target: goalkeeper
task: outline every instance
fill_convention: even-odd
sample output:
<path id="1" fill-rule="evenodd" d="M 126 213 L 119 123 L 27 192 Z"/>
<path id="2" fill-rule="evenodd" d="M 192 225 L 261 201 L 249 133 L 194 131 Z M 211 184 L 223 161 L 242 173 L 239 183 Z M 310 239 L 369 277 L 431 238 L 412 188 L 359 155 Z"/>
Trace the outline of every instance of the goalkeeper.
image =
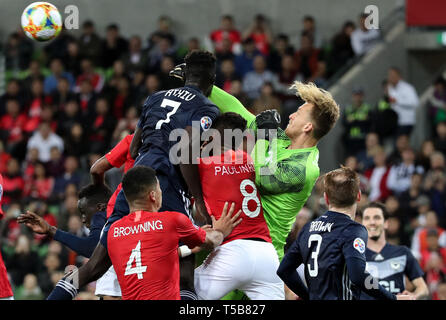
<path id="1" fill-rule="evenodd" d="M 237 99 L 214 85 L 209 99 L 223 112 L 236 112 L 247 120 L 247 126 L 257 133 L 257 129 L 264 129 L 266 133 L 262 136 L 260 130 L 252 153 L 256 175 L 256 185 L 260 193 L 265 218 L 269 228 L 272 241 L 280 260 L 283 258 L 285 241 L 298 213 L 306 202 L 319 175 L 317 142 L 332 129 L 339 117 L 340 110 L 330 93 L 317 87 L 312 83 L 304 84 L 296 81 L 290 88 L 296 90 L 296 95 L 301 97 L 304 102 L 289 118 L 289 123 L 285 130 L 280 129 L 280 116 L 276 110 L 267 110 L 256 116 L 251 113 Z M 181 78 L 184 65 L 180 65 L 171 71 L 171 75 Z"/>
<path id="2" fill-rule="evenodd" d="M 238 113 L 247 120 L 249 128 L 254 129 L 254 133 L 259 129 L 264 129 L 266 133 L 263 138 L 259 133 L 252 153 L 256 175 L 256 185 L 260 193 L 265 218 L 269 228 L 273 244 L 281 261 L 284 254 L 284 244 L 298 213 L 306 202 L 319 175 L 318 159 L 319 155 L 316 143 L 331 130 L 339 117 L 339 107 L 329 92 L 318 88 L 312 83 L 305 84 L 296 81 L 292 87 L 305 102 L 289 118 L 289 123 L 285 130 L 279 129 L 280 117 L 276 110 L 267 110 L 256 116 L 252 114 L 241 104 L 239 100 L 222 90 L 214 86 L 209 98 L 219 108 L 222 113 L 231 111 Z M 272 136 L 273 131 L 278 133 L 276 137 Z"/>

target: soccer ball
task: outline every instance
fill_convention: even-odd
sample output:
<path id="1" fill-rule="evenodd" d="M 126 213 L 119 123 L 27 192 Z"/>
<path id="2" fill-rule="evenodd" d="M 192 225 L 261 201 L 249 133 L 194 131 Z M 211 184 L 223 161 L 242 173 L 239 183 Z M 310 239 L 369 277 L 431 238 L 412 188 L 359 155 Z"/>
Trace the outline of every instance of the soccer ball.
<path id="1" fill-rule="evenodd" d="M 62 18 L 57 8 L 53 5 L 47 2 L 35 2 L 26 7 L 21 16 L 21 25 L 26 35 L 30 38 L 39 41 L 47 41 L 55 38 L 60 32 L 62 28 Z"/>

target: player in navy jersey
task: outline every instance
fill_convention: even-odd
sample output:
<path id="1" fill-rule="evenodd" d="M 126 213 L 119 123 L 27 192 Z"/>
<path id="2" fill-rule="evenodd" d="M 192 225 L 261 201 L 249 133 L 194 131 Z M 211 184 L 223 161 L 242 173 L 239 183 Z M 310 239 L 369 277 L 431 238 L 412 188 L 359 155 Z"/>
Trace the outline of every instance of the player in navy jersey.
<path id="1" fill-rule="evenodd" d="M 193 150 L 200 150 L 200 139 L 192 139 L 192 122 L 197 121 L 201 131 L 209 129 L 213 121 L 219 114 L 218 108 L 206 98 L 210 94 L 215 78 L 216 59 L 212 53 L 203 51 L 193 51 L 185 57 L 186 64 L 185 73 L 186 82 L 184 87 L 160 92 L 149 97 L 144 104 L 141 117 L 130 146 L 131 157 L 136 157 L 135 166 L 140 165 L 149 166 L 156 170 L 161 189 L 164 195 L 161 210 L 181 212 L 191 217 L 189 213 L 190 202 L 188 198 L 188 192 L 194 197 L 198 215 L 201 221 L 211 223 L 203 200 L 197 165 L 192 163 Z M 88 271 L 79 271 L 79 283 L 94 281 L 103 274 L 104 261 L 109 261 L 106 242 L 108 230 L 113 223 L 129 213 L 129 207 L 122 191 L 117 196 L 114 210 L 103 230 L 100 242 L 88 263 Z M 193 254 L 180 260 L 180 279 L 181 295 L 183 299 L 197 299 L 193 287 L 193 280 L 195 261 Z M 184 129 L 189 135 L 189 139 L 179 139 L 181 144 L 186 140 L 186 146 L 189 150 L 187 159 L 181 163 L 175 164 L 170 161 L 170 150 L 178 141 L 169 141 L 169 136 L 174 129 Z M 68 298 L 68 296 L 49 295 L 51 299 Z"/>
<path id="2" fill-rule="evenodd" d="M 101 231 L 106 221 L 106 208 L 108 200 L 112 194 L 111 190 L 106 185 L 95 185 L 91 184 L 82 188 L 79 192 L 78 208 L 82 221 L 89 230 L 89 235 L 86 237 L 80 237 L 61 230 L 48 224 L 43 218 L 32 212 L 28 211 L 17 218 L 18 222 L 25 225 L 30 228 L 33 232 L 46 235 L 63 244 L 80 255 L 89 258 L 93 252 L 99 240 Z"/>
<path id="3" fill-rule="evenodd" d="M 388 215 L 384 204 L 374 202 L 368 205 L 364 208 L 362 216 L 362 223 L 367 228 L 368 234 L 368 239 L 366 251 L 367 271 L 374 277 L 379 280 L 379 284 L 394 294 L 405 294 L 412 295 L 417 299 L 423 299 L 427 297 L 429 293 L 428 288 L 423 278 L 423 272 L 417 261 L 407 246 L 400 246 L 388 244 L 385 237 L 385 230 L 387 227 L 387 219 Z M 416 289 L 412 292 L 406 291 L 406 276 Z M 361 299 L 369 300 L 374 298 L 362 292 Z"/>
<path id="4" fill-rule="evenodd" d="M 318 300 L 348 300 L 359 299 L 361 290 L 378 299 L 412 299 L 407 295 L 395 296 L 382 287 L 366 271 L 366 261 L 365 254 L 367 239 L 367 231 L 364 226 L 354 221 L 357 205 L 361 196 L 359 188 L 359 177 L 354 171 L 348 168 L 343 167 L 326 174 L 324 178 L 324 197 L 329 210 L 317 219 L 305 225 L 283 259 L 277 272 L 288 287 L 303 299 Z M 307 288 L 299 276 L 296 269 L 303 263 L 304 265 L 304 272 Z"/>

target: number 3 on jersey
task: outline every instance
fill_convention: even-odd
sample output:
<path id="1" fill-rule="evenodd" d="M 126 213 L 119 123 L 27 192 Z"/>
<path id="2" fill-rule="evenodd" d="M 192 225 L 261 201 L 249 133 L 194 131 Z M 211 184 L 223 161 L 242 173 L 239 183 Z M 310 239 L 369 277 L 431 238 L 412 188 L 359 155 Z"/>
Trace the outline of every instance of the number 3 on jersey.
<path id="1" fill-rule="evenodd" d="M 318 274 L 318 256 L 322 240 L 322 236 L 318 234 L 313 234 L 309 237 L 308 242 L 308 248 L 310 248 L 312 244 L 312 242 L 316 242 L 316 249 L 311 253 L 311 257 L 313 260 L 313 269 L 311 265 L 311 263 L 307 264 L 308 268 L 309 274 L 312 277 L 316 277 Z"/>
<path id="2" fill-rule="evenodd" d="M 155 128 L 156 129 L 160 129 L 163 123 L 169 123 L 170 121 L 170 117 L 177 112 L 177 111 L 181 104 L 181 102 L 179 102 L 164 98 L 160 106 L 164 108 L 168 107 L 172 107 L 174 109 L 172 110 L 166 114 L 166 119 L 162 119 L 157 122 Z"/>
<path id="3" fill-rule="evenodd" d="M 124 275 L 126 276 L 134 274 L 137 274 L 138 279 L 143 279 L 143 273 L 147 271 L 147 266 L 142 266 L 141 259 L 141 250 L 140 252 L 141 245 L 141 241 L 138 241 L 138 242 L 137 246 L 133 249 L 127 264 Z M 135 260 L 135 267 L 132 267 L 132 265 Z"/>

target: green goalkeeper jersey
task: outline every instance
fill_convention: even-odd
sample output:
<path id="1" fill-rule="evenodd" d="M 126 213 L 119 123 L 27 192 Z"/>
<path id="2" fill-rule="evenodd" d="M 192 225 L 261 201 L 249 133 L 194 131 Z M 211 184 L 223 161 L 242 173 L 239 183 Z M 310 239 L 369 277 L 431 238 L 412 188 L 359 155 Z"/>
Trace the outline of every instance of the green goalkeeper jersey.
<path id="1" fill-rule="evenodd" d="M 283 130 L 278 128 L 277 138 L 272 140 L 270 145 L 269 140 L 258 139 L 252 151 L 252 156 L 256 173 L 256 184 L 259 191 L 264 212 L 264 216 L 269 228 L 273 244 L 281 261 L 284 254 L 284 244 L 298 213 L 306 202 L 319 175 L 318 159 L 319 152 L 316 146 L 303 149 L 288 149 L 291 142 Z M 210 100 L 217 105 L 221 112 L 236 112 L 246 119 L 249 128 L 255 129 L 255 116 L 251 113 L 233 96 L 214 86 Z"/>

